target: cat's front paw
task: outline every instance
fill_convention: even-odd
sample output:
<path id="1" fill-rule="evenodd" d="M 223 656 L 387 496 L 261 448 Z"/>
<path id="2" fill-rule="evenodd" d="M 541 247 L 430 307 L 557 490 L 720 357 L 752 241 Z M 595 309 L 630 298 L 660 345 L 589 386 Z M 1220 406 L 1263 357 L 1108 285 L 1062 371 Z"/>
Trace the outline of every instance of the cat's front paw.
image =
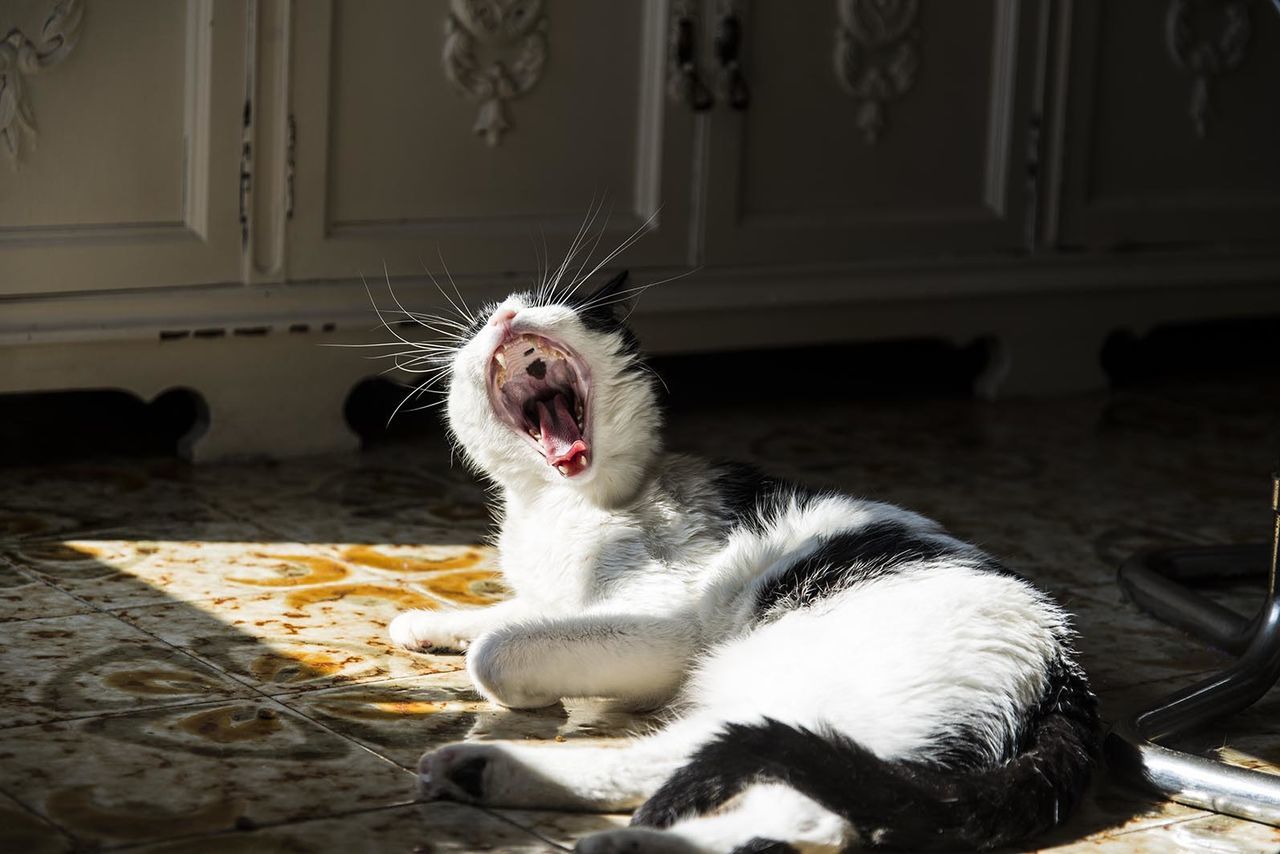
<path id="1" fill-rule="evenodd" d="M 389 627 L 389 634 L 395 644 L 411 651 L 443 653 L 459 653 L 465 651 L 470 644 L 470 639 L 462 636 L 451 630 L 446 615 L 426 610 L 411 610 L 403 613 L 394 618 Z"/>
<path id="2" fill-rule="evenodd" d="M 476 689 L 491 702 L 512 709 L 536 709 L 548 707 L 560 701 L 562 696 L 547 689 L 548 675 L 539 671 L 539 662 L 523 654 L 519 634 L 503 629 L 478 637 L 467 656 L 467 670 Z"/>

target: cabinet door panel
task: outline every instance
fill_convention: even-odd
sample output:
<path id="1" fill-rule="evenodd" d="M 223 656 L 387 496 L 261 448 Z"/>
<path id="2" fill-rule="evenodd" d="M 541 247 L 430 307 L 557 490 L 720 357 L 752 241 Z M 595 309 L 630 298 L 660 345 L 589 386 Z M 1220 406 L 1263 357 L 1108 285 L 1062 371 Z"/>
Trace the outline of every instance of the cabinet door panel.
<path id="1" fill-rule="evenodd" d="M 289 275 L 295 279 L 342 277 L 378 271 L 385 260 L 393 274 L 422 274 L 419 259 L 435 267 L 439 248 L 453 273 L 493 274 L 533 270 L 543 235 L 555 253 L 571 239 L 594 201 L 612 214 L 600 249 L 617 243 L 656 213 L 650 232 L 623 258 L 630 264 L 680 264 L 688 258 L 689 160 L 692 121 L 679 107 L 668 108 L 664 92 L 665 2 L 611 3 L 577 0 L 478 3 L 367 0 L 298 5 L 294 60 L 297 167 L 295 214 L 290 229 Z M 512 96 L 488 103 L 482 93 L 496 80 Z M 490 37 L 484 26 L 492 19 L 505 38 Z"/>
<path id="2" fill-rule="evenodd" d="M 1071 42 L 1063 81 L 1067 94 L 1063 140 L 1064 161 L 1058 241 L 1068 245 L 1280 241 L 1280 16 L 1271 3 L 1227 2 L 1201 3 L 1178 0 L 1133 0 L 1121 3 L 1084 0 L 1072 4 L 1067 20 Z M 1201 77 L 1190 67 L 1207 61 L 1221 70 Z"/>
<path id="3" fill-rule="evenodd" d="M 789 4 L 758 2 L 745 6 L 746 73 L 752 96 L 749 109 L 736 113 L 719 104 L 711 121 L 706 255 L 710 263 L 791 261 L 834 262 L 930 252 L 987 252 L 1023 246 L 1025 128 L 1034 80 L 1038 4 L 999 0 L 969 3 L 837 0 L 797 15 Z"/>
<path id="4" fill-rule="evenodd" d="M 42 53 L 61 40 L 62 50 L 48 53 L 48 64 L 33 72 L 9 68 L 4 86 L 24 102 L 31 122 L 10 116 L 0 168 L 0 294 L 14 294 L 214 283 L 237 278 L 240 242 L 237 171 L 244 58 L 244 7 L 240 0 L 137 0 L 126 5 L 40 2 L 6 3 L 0 13 L 0 30 L 18 29 Z M 51 11 L 62 7 L 69 14 L 46 28 Z"/>

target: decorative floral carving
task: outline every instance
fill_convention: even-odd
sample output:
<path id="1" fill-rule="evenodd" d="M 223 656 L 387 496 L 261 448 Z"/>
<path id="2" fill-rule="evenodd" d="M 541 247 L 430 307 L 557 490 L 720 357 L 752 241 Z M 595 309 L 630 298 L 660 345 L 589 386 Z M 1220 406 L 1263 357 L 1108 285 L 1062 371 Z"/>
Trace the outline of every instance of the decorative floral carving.
<path id="1" fill-rule="evenodd" d="M 914 83 L 918 60 L 913 43 L 918 35 L 912 28 L 918 12 L 918 0 L 837 0 L 838 20 L 834 57 L 835 72 L 840 85 L 856 102 L 856 121 L 868 144 L 875 143 L 884 125 L 886 104 L 906 93 Z"/>
<path id="2" fill-rule="evenodd" d="M 481 103 L 474 129 L 492 147 L 499 142 L 502 134 L 512 126 L 507 113 L 506 102 L 522 96 L 531 90 L 540 79 L 547 55 L 547 20 L 543 8 L 543 0 L 450 0 L 450 13 L 446 21 L 443 63 L 446 77 L 463 92 Z M 509 62 L 496 56 L 511 53 Z"/>
<path id="3" fill-rule="evenodd" d="M 1189 111 L 1197 136 L 1205 138 L 1211 108 L 1209 87 L 1212 78 L 1234 70 L 1243 61 L 1251 34 L 1251 21 L 1248 0 L 1234 0 L 1221 4 L 1222 22 L 1216 33 L 1207 36 L 1199 31 L 1194 18 L 1193 0 L 1171 0 L 1166 16 L 1166 41 L 1172 59 L 1178 66 L 1194 73 Z"/>
<path id="4" fill-rule="evenodd" d="M 38 44 L 15 26 L 0 41 L 0 135 L 12 165 L 16 168 L 23 135 L 27 136 L 33 146 L 36 130 L 34 114 L 24 92 L 24 76 L 36 74 L 56 66 L 69 55 L 77 43 L 83 18 L 83 0 L 62 0 L 53 6 L 43 25 Z"/>

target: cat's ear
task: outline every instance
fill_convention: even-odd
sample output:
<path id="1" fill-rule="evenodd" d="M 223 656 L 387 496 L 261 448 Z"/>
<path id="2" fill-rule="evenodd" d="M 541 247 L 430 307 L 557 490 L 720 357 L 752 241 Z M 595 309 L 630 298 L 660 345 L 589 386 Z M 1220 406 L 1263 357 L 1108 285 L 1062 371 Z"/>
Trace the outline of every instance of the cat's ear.
<path id="1" fill-rule="evenodd" d="M 591 297 L 592 301 L 615 298 L 625 289 L 629 279 L 629 270 L 622 270 L 616 275 L 593 293 Z"/>
<path id="2" fill-rule="evenodd" d="M 636 295 L 628 291 L 629 271 L 623 270 L 599 287 L 582 297 L 580 302 L 576 299 L 579 310 L 585 320 L 601 327 L 621 324 L 629 313 Z"/>

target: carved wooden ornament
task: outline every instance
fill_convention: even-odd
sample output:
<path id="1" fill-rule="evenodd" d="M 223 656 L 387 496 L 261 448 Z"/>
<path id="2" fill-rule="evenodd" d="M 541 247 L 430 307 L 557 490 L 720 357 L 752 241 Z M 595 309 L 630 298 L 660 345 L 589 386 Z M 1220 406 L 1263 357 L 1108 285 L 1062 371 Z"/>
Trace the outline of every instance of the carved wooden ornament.
<path id="1" fill-rule="evenodd" d="M 35 117 L 24 90 L 24 77 L 45 71 L 59 64 L 69 55 L 77 43 L 83 18 L 83 0 L 62 0 L 52 7 L 42 28 L 39 42 L 34 41 L 16 26 L 0 40 L 0 136 L 13 168 L 17 167 L 23 136 L 34 146 L 36 131 Z"/>
<path id="2" fill-rule="evenodd" d="M 917 35 L 913 29 L 918 9 L 917 0 L 837 0 L 838 24 L 836 30 L 834 65 L 837 79 L 842 87 L 856 102 L 856 121 L 867 143 L 876 143 L 884 125 L 886 105 L 906 93 L 914 83 L 918 62 L 914 44 Z"/>
<path id="3" fill-rule="evenodd" d="M 481 104 L 473 130 L 491 146 L 497 145 L 503 133 L 512 127 L 505 104 L 531 91 L 541 77 L 547 54 L 547 22 L 542 0 L 451 0 L 449 14 L 446 20 L 443 62 L 445 75 L 454 86 Z"/>
<path id="4" fill-rule="evenodd" d="M 1203 32 L 1196 25 L 1192 0 L 1172 0 L 1166 14 L 1166 41 L 1169 52 L 1175 64 L 1192 72 L 1193 78 L 1189 111 L 1197 136 L 1206 137 L 1209 116 L 1211 112 L 1210 85 L 1212 78 L 1234 70 L 1244 59 L 1251 34 L 1250 10 L 1247 0 L 1232 0 L 1221 4 L 1221 23 L 1215 32 Z"/>

